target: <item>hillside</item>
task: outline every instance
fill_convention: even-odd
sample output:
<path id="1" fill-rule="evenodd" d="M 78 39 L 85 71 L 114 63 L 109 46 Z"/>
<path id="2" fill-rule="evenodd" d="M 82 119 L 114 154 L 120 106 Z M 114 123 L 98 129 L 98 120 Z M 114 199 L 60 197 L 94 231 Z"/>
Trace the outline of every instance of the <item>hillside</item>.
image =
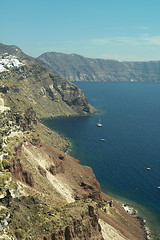
<path id="1" fill-rule="evenodd" d="M 160 81 L 160 61 L 140 62 L 121 62 L 113 60 L 96 59 L 88 58 L 75 54 L 65 54 L 53 52 L 47 52 L 38 57 L 42 60 L 49 69 L 56 74 L 60 75 L 71 81 L 111 81 L 115 82 L 120 81 L 136 81 L 147 82 L 151 81 L 158 82 Z"/>
<path id="2" fill-rule="evenodd" d="M 82 91 L 66 80 L 50 72 L 38 61 L 31 57 L 25 55 L 20 49 L 15 46 L 8 46 L 0 44 L 0 158 L 0 239 L 11 240 L 17 240 L 21 239 L 28 240 L 98 240 L 124 240 L 128 239 L 141 240 L 146 240 L 146 234 L 143 221 L 136 217 L 134 210 L 131 215 L 125 211 L 121 204 L 102 193 L 100 186 L 91 168 L 86 166 L 82 166 L 79 161 L 66 154 L 69 144 L 67 140 L 57 133 L 53 132 L 42 124 L 39 120 L 44 117 L 53 117 L 75 115 L 84 115 L 97 112 L 88 102 Z"/>
<path id="3" fill-rule="evenodd" d="M 37 60 L 24 54 L 20 49 L 15 46 L 8 46 L 0 44 L 0 91 L 3 92 L 3 89 L 7 88 L 5 96 L 6 101 L 11 104 L 11 101 L 14 102 L 14 106 L 17 105 L 19 110 L 32 106 L 38 118 L 45 118 L 58 116 L 81 115 L 86 115 L 97 111 L 89 104 L 87 99 L 84 95 L 82 91 L 74 85 L 65 79 L 49 72 L 46 67 Z M 18 65 L 13 65 L 17 63 Z"/>

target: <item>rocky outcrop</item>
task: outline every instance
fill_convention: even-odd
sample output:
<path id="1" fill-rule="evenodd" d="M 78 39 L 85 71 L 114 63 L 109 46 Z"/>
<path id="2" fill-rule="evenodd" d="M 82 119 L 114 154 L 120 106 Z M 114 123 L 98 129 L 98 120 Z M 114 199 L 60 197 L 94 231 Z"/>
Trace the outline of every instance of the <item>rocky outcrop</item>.
<path id="1" fill-rule="evenodd" d="M 71 81 L 111 81 L 115 82 L 120 81 L 131 81 L 152 82 L 150 81 L 159 82 L 160 80 L 160 61 L 140 62 L 121 62 L 113 60 L 97 59 L 86 58 L 76 54 L 65 54 L 53 52 L 47 52 L 38 57 L 43 61 L 46 66 L 54 73 L 62 76 Z"/>
<path id="2" fill-rule="evenodd" d="M 65 227 L 63 228 L 62 226 L 61 230 L 55 232 L 48 236 L 45 236 L 41 239 L 46 240 L 44 239 L 51 240 L 66 240 L 75 239 L 79 240 L 83 239 L 90 240 L 96 240 L 96 239 L 100 240 L 104 240 L 102 236 L 101 229 L 101 228 L 98 222 L 98 213 L 97 208 L 93 203 L 85 202 L 77 202 L 73 204 L 72 203 L 72 207 L 65 207 L 62 214 L 64 219 L 64 216 L 68 215 L 68 210 L 70 213 L 70 217 L 68 223 L 65 223 Z"/>
<path id="3" fill-rule="evenodd" d="M 27 184 L 32 187 L 34 187 L 34 181 L 33 174 L 24 169 L 24 167 L 21 162 L 20 159 L 13 159 L 13 161 L 11 163 L 10 167 L 10 171 L 14 177 L 15 178 L 18 180 L 19 180 Z"/>
<path id="4" fill-rule="evenodd" d="M 44 240 L 68 240 L 75 239 L 79 240 L 83 239 L 90 240 L 90 239 L 95 240 L 103 240 L 100 226 L 98 222 L 98 208 L 93 202 L 89 201 L 79 201 L 75 203 L 58 208 L 50 204 L 47 204 L 35 197 L 30 196 L 26 197 L 13 198 L 8 194 L 1 203 L 3 206 L 3 212 L 1 208 L 0 221 L 0 235 L 6 228 L 6 233 L 14 239 L 27 239 L 31 237 L 31 239 Z M 9 227 L 7 231 L 8 225 Z"/>
<path id="5" fill-rule="evenodd" d="M 0 55 L 3 62 L 3 66 L 6 70 L 0 72 L 0 92 L 4 94 L 4 98 L 7 104 L 15 108 L 18 106 L 16 110 L 22 112 L 26 110 L 32 106 L 32 107 L 38 118 L 45 118 L 63 116 L 84 115 L 91 114 L 97 111 L 89 104 L 87 99 L 84 95 L 82 91 L 74 85 L 65 79 L 49 72 L 47 68 L 37 60 L 26 55 L 18 48 L 15 46 L 9 46 L 0 44 Z M 16 61 L 20 63 L 17 66 L 7 62 L 9 61 L 13 62 Z"/>

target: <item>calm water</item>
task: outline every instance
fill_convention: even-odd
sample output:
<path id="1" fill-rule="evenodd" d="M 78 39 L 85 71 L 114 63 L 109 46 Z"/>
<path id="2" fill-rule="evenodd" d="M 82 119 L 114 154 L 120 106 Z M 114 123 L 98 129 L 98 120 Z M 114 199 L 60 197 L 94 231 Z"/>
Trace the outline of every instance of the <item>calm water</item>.
<path id="1" fill-rule="evenodd" d="M 97 178 L 101 185 L 102 190 L 106 193 L 123 202 L 131 203 L 147 221 L 154 235 L 160 236 L 160 190 L 156 188 L 160 185 L 160 84 L 152 83 L 85 83 L 81 82 L 75 84 L 82 89 L 92 105 L 93 105 L 102 112 L 100 114 L 87 117 L 82 117 L 66 118 L 54 120 L 49 120 L 45 122 L 47 126 L 64 134 L 69 140 L 73 144 L 69 154 L 80 160 L 82 164 L 91 166 Z M 96 127 L 100 115 L 103 124 L 103 128 Z M 101 138 L 105 138 L 106 142 L 99 141 Z M 148 166 L 151 170 L 147 170 Z"/>

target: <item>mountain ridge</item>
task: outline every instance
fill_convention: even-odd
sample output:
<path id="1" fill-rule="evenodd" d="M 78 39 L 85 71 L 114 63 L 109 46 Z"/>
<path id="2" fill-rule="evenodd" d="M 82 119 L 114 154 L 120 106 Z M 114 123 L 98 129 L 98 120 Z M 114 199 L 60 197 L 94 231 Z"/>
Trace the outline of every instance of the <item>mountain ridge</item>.
<path id="1" fill-rule="evenodd" d="M 121 62 L 116 60 L 101 59 L 91 58 L 87 58 L 77 54 L 66 54 L 54 52 L 48 52 L 44 53 L 38 57 L 51 71 L 62 76 L 66 78 L 70 81 L 114 81 L 112 82 L 120 81 L 151 82 L 149 81 L 160 82 L 160 61 L 134 62 L 135 61 L 129 62 L 125 61 Z"/>

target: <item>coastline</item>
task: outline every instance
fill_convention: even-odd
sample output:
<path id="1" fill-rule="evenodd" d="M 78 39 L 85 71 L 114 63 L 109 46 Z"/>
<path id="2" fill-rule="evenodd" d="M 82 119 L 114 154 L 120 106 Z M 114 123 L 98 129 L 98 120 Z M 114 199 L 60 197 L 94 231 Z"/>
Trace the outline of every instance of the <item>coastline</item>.
<path id="1" fill-rule="evenodd" d="M 108 196 L 109 196 L 121 205 L 125 212 L 126 212 L 130 215 L 135 218 L 140 222 L 146 233 L 147 240 L 158 240 L 160 239 L 159 236 L 155 235 L 154 231 L 152 231 L 152 229 L 149 225 L 148 221 L 147 221 L 145 216 L 144 216 L 145 211 L 144 208 L 142 213 L 139 212 L 141 206 L 136 206 L 136 203 L 134 201 L 130 201 L 129 199 L 119 196 L 115 194 L 112 194 L 112 192 L 106 193 L 105 194 L 105 190 L 103 193 Z"/>
<path id="2" fill-rule="evenodd" d="M 115 199 L 117 198 L 113 198 L 113 201 L 117 202 L 123 209 L 126 212 L 134 218 L 136 218 L 140 224 L 141 226 L 144 231 L 147 240 L 151 240 L 155 238 L 152 238 L 150 229 L 149 228 L 147 225 L 147 224 L 146 220 L 142 218 L 142 217 L 138 215 L 138 211 L 134 208 L 133 209 L 133 205 L 126 203 L 122 203 L 122 201 L 118 200 Z M 60 117 L 53 118 L 45 119 L 41 120 L 41 123 L 46 127 L 52 131 L 52 132 L 57 134 L 61 138 L 66 141 L 68 141 L 67 142 L 66 146 L 64 143 L 63 149 L 64 147 L 65 151 L 62 151 L 66 154 L 69 154 L 70 150 L 71 152 L 72 144 L 67 137 L 66 137 L 60 132 L 49 128 L 44 122 L 48 120 L 53 119 L 62 118 Z M 111 196 L 102 191 L 101 192 L 102 194 L 107 196 L 107 198 L 112 198 Z M 118 231 L 120 230 L 115 228 L 116 231 Z M 72 116 L 67 116 L 67 118 L 70 117 Z M 123 207 L 125 206 L 126 208 Z"/>
<path id="3" fill-rule="evenodd" d="M 138 221 L 140 221 L 142 226 L 144 229 L 146 233 L 147 237 L 146 239 L 148 240 L 152 239 L 151 232 L 148 226 L 147 227 L 147 223 L 146 220 L 139 215 L 137 210 L 134 208 L 132 204 L 122 203 L 121 203 L 123 208 L 124 208 L 125 211 L 134 217 L 138 219 Z"/>

